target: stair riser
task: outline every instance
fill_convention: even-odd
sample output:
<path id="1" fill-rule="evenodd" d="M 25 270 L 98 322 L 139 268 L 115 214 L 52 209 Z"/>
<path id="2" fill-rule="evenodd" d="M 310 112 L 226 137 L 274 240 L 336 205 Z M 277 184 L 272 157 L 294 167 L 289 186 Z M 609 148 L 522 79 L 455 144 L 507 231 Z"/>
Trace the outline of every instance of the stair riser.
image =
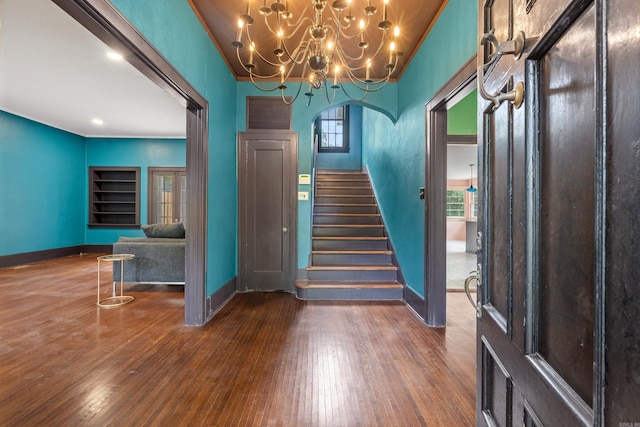
<path id="1" fill-rule="evenodd" d="M 363 255 L 357 254 L 312 254 L 312 265 L 373 265 L 392 264 L 391 255 L 385 254 L 367 254 Z"/>
<path id="2" fill-rule="evenodd" d="M 367 174 L 363 173 L 341 174 L 335 174 L 317 173 L 317 181 L 330 180 L 352 179 L 355 180 L 368 180 Z"/>
<path id="3" fill-rule="evenodd" d="M 368 181 L 344 181 L 324 180 L 320 180 L 316 183 L 319 188 L 328 187 L 340 187 L 361 188 L 365 188 L 370 189 L 371 187 Z"/>
<path id="4" fill-rule="evenodd" d="M 374 196 L 360 197 L 346 197 L 326 196 L 316 195 L 315 203 L 322 204 L 345 204 L 349 203 L 368 204 L 375 204 Z"/>
<path id="5" fill-rule="evenodd" d="M 356 237 L 360 236 L 369 237 L 384 237 L 383 228 L 352 228 L 330 227 L 313 227 L 313 236 L 318 237 L 338 237 L 342 236 L 351 237 Z"/>
<path id="6" fill-rule="evenodd" d="M 309 280 L 319 280 L 342 281 L 392 281 L 397 280 L 397 271 L 393 270 L 350 270 L 346 271 L 340 270 L 313 270 L 308 272 Z"/>
<path id="7" fill-rule="evenodd" d="M 374 214 L 378 213 L 376 206 L 317 206 L 317 204 L 314 208 L 314 213 L 334 213 L 363 214 Z"/>
<path id="8" fill-rule="evenodd" d="M 344 224 L 373 225 L 377 225 L 381 224 L 379 216 L 334 216 L 314 215 L 314 224 L 322 224 L 326 225 L 333 224 Z"/>
<path id="9" fill-rule="evenodd" d="M 297 289 L 297 298 L 305 300 L 403 300 L 403 289 Z"/>
<path id="10" fill-rule="evenodd" d="M 317 196 L 321 196 L 344 195 L 348 196 L 351 195 L 373 195 L 372 189 L 368 188 L 326 188 L 318 187 L 317 190 Z"/>
<path id="11" fill-rule="evenodd" d="M 351 240 L 314 240 L 312 245 L 314 250 L 384 250 L 388 249 L 386 240 L 377 241 Z"/>

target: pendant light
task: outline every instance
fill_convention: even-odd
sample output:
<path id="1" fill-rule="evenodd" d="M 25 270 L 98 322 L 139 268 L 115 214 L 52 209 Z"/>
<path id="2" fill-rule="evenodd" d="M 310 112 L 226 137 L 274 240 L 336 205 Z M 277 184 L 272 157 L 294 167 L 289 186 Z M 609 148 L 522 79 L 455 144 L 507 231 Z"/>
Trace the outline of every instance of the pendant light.
<path id="1" fill-rule="evenodd" d="M 473 168 L 474 164 L 470 164 L 470 186 L 465 190 L 468 192 L 472 192 L 472 193 L 477 191 L 477 189 L 473 186 L 472 182 L 473 174 Z"/>

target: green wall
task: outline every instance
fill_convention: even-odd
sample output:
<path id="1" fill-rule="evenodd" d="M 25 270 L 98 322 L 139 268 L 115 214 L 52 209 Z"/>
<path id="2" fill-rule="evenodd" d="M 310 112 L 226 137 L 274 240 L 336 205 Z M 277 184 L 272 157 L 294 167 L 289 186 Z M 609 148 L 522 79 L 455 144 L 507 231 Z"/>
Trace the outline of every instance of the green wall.
<path id="1" fill-rule="evenodd" d="M 450 0 L 398 83 L 398 121 L 394 123 L 378 112 L 365 109 L 363 117 L 363 162 L 369 171 L 378 196 L 383 217 L 409 287 L 424 297 L 424 229 L 424 201 L 419 199 L 419 188 L 425 186 L 425 147 L 426 143 L 425 106 L 441 86 L 472 57 L 476 50 L 477 32 L 477 2 L 473 0 Z"/>
<path id="2" fill-rule="evenodd" d="M 208 295 L 212 294 L 237 275 L 237 196 L 236 161 L 236 82 L 186 0 L 112 0 L 113 4 L 140 32 L 209 102 L 209 170 L 207 204 L 207 265 L 206 278 Z"/>
<path id="3" fill-rule="evenodd" d="M 477 135 L 477 98 L 478 94 L 477 89 L 475 89 L 447 111 L 447 133 L 450 135 Z"/>

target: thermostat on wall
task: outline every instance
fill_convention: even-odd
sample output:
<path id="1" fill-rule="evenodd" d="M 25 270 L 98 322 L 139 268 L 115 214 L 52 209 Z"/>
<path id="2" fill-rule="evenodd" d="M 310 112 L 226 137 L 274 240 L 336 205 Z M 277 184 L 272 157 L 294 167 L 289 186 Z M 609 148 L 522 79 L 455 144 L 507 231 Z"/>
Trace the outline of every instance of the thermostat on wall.
<path id="1" fill-rule="evenodd" d="M 299 184 L 302 185 L 309 185 L 311 182 L 311 178 L 309 174 L 300 174 L 299 177 Z"/>

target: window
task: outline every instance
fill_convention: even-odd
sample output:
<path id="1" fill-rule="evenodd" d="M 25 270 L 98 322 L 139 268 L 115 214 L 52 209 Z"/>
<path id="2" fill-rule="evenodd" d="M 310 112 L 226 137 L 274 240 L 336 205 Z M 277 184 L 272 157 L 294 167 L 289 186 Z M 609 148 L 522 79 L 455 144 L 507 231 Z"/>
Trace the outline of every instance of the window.
<path id="1" fill-rule="evenodd" d="M 148 195 L 148 224 L 160 223 L 164 224 L 176 222 L 186 222 L 186 208 L 187 204 L 186 189 L 186 168 L 165 168 L 149 167 L 148 172 L 149 188 Z"/>
<path id="2" fill-rule="evenodd" d="M 349 153 L 349 106 L 340 106 L 323 112 L 316 120 L 315 125 L 316 133 L 318 136 L 318 152 L 338 152 Z"/>
<path id="3" fill-rule="evenodd" d="M 465 190 L 447 190 L 446 197 L 446 217 L 456 217 L 465 218 Z"/>

